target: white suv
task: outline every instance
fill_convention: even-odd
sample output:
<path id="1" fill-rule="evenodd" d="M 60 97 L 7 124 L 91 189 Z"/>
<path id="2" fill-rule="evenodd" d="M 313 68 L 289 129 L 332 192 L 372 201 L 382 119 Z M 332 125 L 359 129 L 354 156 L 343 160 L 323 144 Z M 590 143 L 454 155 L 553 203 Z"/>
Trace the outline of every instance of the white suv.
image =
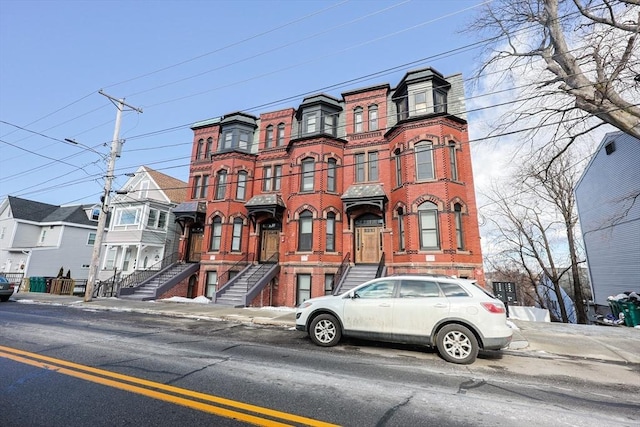
<path id="1" fill-rule="evenodd" d="M 506 347 L 512 338 L 512 330 L 507 324 L 504 304 L 472 281 L 439 276 L 406 275 L 379 278 L 365 283 L 341 295 L 313 298 L 303 302 L 296 310 L 296 329 L 307 333 L 315 344 L 326 347 L 336 345 L 343 336 L 347 336 L 374 340 L 435 346 L 442 357 L 449 362 L 467 364 L 474 362 L 480 349 L 489 350 L 498 350 Z"/>

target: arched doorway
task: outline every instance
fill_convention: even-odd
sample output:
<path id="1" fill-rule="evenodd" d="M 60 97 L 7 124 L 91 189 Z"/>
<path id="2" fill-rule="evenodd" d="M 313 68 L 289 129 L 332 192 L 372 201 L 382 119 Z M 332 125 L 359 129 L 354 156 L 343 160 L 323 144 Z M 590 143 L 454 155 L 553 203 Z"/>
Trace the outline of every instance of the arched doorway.
<path id="1" fill-rule="evenodd" d="M 380 260 L 382 252 L 382 241 L 381 234 L 383 227 L 383 218 L 371 213 L 367 213 L 355 219 L 354 225 L 355 227 L 355 264 L 377 264 Z"/>
<path id="2" fill-rule="evenodd" d="M 271 220 L 263 222 L 260 226 L 261 231 L 260 238 L 260 261 L 263 262 L 268 260 L 275 254 L 279 252 L 280 233 L 282 226 L 279 221 Z"/>

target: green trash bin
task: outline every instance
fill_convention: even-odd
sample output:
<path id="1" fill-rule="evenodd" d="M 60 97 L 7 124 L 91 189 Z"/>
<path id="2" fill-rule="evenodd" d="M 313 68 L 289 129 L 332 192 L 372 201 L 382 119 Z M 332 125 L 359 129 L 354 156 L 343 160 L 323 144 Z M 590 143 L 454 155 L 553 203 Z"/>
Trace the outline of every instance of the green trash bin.
<path id="1" fill-rule="evenodd" d="M 46 286 L 45 280 L 44 277 L 31 277 L 30 280 L 30 292 L 36 292 L 41 293 L 45 292 Z"/>
<path id="2" fill-rule="evenodd" d="M 620 302 L 621 310 L 624 314 L 625 324 L 630 327 L 634 327 L 640 325 L 640 307 L 633 302 L 629 301 L 625 302 Z"/>
<path id="3" fill-rule="evenodd" d="M 622 308 L 620 304 L 620 301 L 616 300 L 609 300 L 609 305 L 611 309 L 612 314 L 615 319 L 619 319 L 619 316 L 622 311 Z"/>

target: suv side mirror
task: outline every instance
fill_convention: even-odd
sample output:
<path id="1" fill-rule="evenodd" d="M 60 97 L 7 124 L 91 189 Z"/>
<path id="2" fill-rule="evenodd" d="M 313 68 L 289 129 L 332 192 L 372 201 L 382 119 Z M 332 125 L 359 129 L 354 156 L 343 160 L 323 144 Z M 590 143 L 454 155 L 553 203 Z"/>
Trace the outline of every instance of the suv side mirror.
<path id="1" fill-rule="evenodd" d="M 358 296 L 354 291 L 350 291 L 348 295 L 350 297 L 348 298 L 354 299 L 358 297 Z"/>

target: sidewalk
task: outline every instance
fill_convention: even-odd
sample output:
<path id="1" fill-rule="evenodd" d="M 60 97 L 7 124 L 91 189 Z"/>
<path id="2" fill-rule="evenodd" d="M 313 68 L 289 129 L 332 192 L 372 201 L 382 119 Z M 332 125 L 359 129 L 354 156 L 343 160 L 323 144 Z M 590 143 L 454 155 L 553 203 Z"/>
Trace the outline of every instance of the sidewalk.
<path id="1" fill-rule="evenodd" d="M 599 360 L 621 364 L 640 364 L 640 328 L 591 325 L 580 325 L 510 320 L 516 327 L 511 344 L 505 351 L 508 354 L 540 358 L 578 360 Z M 295 313 L 293 308 L 280 307 L 258 308 L 235 308 L 207 303 L 187 302 L 177 302 L 168 300 L 146 301 L 136 301 L 113 298 L 97 298 L 85 303 L 82 297 L 54 295 L 42 293 L 19 292 L 10 299 L 19 303 L 27 303 L 72 306 L 80 309 L 122 311 L 177 317 L 204 319 L 295 328 Z"/>

